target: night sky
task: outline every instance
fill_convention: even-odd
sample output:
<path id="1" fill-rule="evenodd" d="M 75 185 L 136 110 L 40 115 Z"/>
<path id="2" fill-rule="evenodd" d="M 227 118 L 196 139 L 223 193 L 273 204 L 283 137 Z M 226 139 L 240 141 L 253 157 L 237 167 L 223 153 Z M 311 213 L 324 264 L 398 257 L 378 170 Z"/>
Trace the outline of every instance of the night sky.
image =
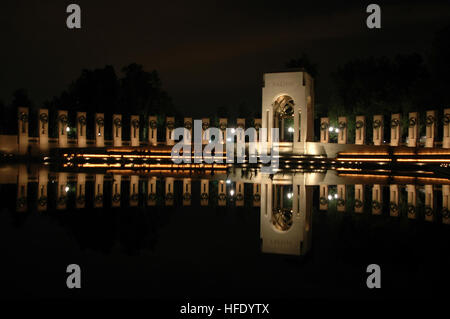
<path id="1" fill-rule="evenodd" d="M 221 105 L 233 108 L 242 101 L 252 107 L 259 107 L 263 72 L 283 69 L 287 61 L 305 52 L 319 68 L 318 92 L 325 92 L 330 83 L 330 73 L 340 65 L 354 58 L 417 52 L 427 55 L 434 32 L 450 22 L 450 1 L 391 1 L 387 4 L 377 1 L 382 10 L 382 30 L 371 30 L 366 27 L 366 6 L 372 2 L 356 1 L 260 1 L 256 2 L 170 1 L 42 1 L 2 0 L 0 4 L 1 69 L 0 76 L 0 98 L 9 104 L 13 90 L 20 88 L 27 89 L 32 100 L 39 105 L 45 100 L 57 95 L 86 68 L 100 68 L 108 64 L 113 65 L 119 74 L 122 67 L 132 62 L 140 63 L 149 71 L 155 69 L 160 73 L 164 88 L 173 98 L 176 108 L 194 115 L 210 114 Z M 71 30 L 66 27 L 66 6 L 71 3 L 80 4 L 82 12 L 82 30 Z"/>

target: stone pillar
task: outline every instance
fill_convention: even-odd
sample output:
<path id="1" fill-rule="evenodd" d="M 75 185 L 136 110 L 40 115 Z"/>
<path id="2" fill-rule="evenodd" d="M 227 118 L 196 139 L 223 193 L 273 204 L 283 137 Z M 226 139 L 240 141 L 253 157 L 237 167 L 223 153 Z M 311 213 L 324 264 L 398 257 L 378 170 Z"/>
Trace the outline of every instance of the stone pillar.
<path id="1" fill-rule="evenodd" d="M 134 175 L 130 176 L 130 189 L 129 191 L 130 199 L 129 203 L 131 207 L 135 207 L 138 206 L 139 200 L 139 176 L 137 175 Z"/>
<path id="2" fill-rule="evenodd" d="M 44 167 L 40 167 L 39 169 L 38 182 L 38 186 L 37 203 L 38 201 L 37 210 L 39 211 L 43 211 L 47 210 L 48 204 L 48 169 Z"/>
<path id="3" fill-rule="evenodd" d="M 137 115 L 132 115 L 130 118 L 130 134 L 131 146 L 136 147 L 140 146 L 140 125 L 139 116 Z"/>
<path id="4" fill-rule="evenodd" d="M 175 127 L 175 118 L 173 117 L 166 117 L 166 145 L 173 145 L 175 144 L 174 140 L 174 136 L 173 132 Z"/>
<path id="5" fill-rule="evenodd" d="M 226 206 L 226 187 L 226 183 L 224 180 L 220 180 L 218 184 L 218 206 Z"/>
<path id="6" fill-rule="evenodd" d="M 207 144 L 209 143 L 210 135 L 209 129 L 210 125 L 210 119 L 208 118 L 202 118 L 202 144 Z"/>
<path id="7" fill-rule="evenodd" d="M 446 224 L 450 224 L 450 185 L 442 185 L 442 223 Z"/>
<path id="8" fill-rule="evenodd" d="M 86 203 L 86 195 L 85 191 L 86 183 L 86 174 L 84 173 L 78 173 L 77 176 L 76 195 L 76 208 L 84 208 Z"/>
<path id="9" fill-rule="evenodd" d="M 328 185 L 326 184 L 322 184 L 318 187 L 320 187 L 320 191 L 319 206 L 319 210 L 328 210 Z"/>
<path id="10" fill-rule="evenodd" d="M 262 122 L 261 119 L 254 119 L 254 127 L 256 131 L 256 142 L 261 142 L 261 137 L 260 130 L 262 126 Z"/>
<path id="11" fill-rule="evenodd" d="M 408 137 L 408 141 L 407 146 L 410 147 L 416 147 L 418 143 L 419 139 L 419 124 L 418 113 L 416 112 L 412 112 L 410 113 L 409 114 L 409 122 Z"/>
<path id="12" fill-rule="evenodd" d="M 190 178 L 184 178 L 183 181 L 183 206 L 190 206 L 191 204 L 192 199 L 191 180 Z"/>
<path id="13" fill-rule="evenodd" d="M 19 212 L 23 212 L 27 211 L 28 206 L 27 203 L 28 202 L 27 197 L 28 178 L 28 174 L 27 167 L 24 165 L 20 165 L 18 168 L 17 196 L 16 207 L 16 211 Z"/>
<path id="14" fill-rule="evenodd" d="M 174 178 L 170 177 L 167 177 L 165 180 L 165 205 L 168 206 L 173 206 L 174 204 Z"/>
<path id="15" fill-rule="evenodd" d="M 390 216 L 397 217 L 399 216 L 399 187 L 396 183 L 395 185 L 390 185 Z"/>
<path id="16" fill-rule="evenodd" d="M 436 127 L 437 129 L 436 120 L 436 111 L 432 110 L 426 112 L 426 138 L 425 147 L 429 148 L 433 148 L 436 134 Z"/>
<path id="17" fill-rule="evenodd" d="M 85 147 L 87 146 L 86 135 L 87 127 L 86 125 L 87 121 L 86 116 L 86 112 L 77 112 L 77 121 L 76 125 L 77 129 L 77 141 L 78 147 Z"/>
<path id="18" fill-rule="evenodd" d="M 39 120 L 38 124 L 39 136 L 39 148 L 41 153 L 47 153 L 47 152 L 49 148 L 49 128 L 48 130 L 49 114 L 48 109 L 40 109 L 39 112 Z"/>
<path id="19" fill-rule="evenodd" d="M 433 189 L 433 185 L 425 185 L 425 220 L 431 222 L 435 220 L 435 216 L 434 212 L 435 210 L 435 205 Z"/>
<path id="20" fill-rule="evenodd" d="M 157 144 L 157 117 L 155 116 L 149 116 L 149 126 L 148 139 L 149 145 L 154 146 L 158 145 Z"/>
<path id="21" fill-rule="evenodd" d="M 112 124 L 113 130 L 113 146 L 117 147 L 121 147 L 122 145 L 122 115 L 118 114 L 114 114 L 113 117 L 113 126 Z"/>
<path id="22" fill-rule="evenodd" d="M 57 120 L 58 124 L 58 146 L 61 147 L 67 147 L 68 145 L 68 111 L 64 110 L 59 110 L 58 112 L 58 116 Z"/>
<path id="23" fill-rule="evenodd" d="M 104 189 L 104 175 L 102 174 L 96 174 L 95 177 L 95 186 L 94 195 L 94 207 L 96 208 L 103 207 Z"/>
<path id="24" fill-rule="evenodd" d="M 18 110 L 18 134 L 19 150 L 19 154 L 26 154 L 28 150 L 29 142 L 29 108 L 25 107 L 19 107 Z"/>
<path id="25" fill-rule="evenodd" d="M 56 209 L 60 210 L 65 209 L 66 209 L 67 201 L 67 194 L 69 190 L 69 187 L 67 181 L 67 173 L 63 172 L 57 174 L 58 183 L 57 186 L 57 198 Z"/>
<path id="26" fill-rule="evenodd" d="M 450 148 L 450 108 L 446 108 L 448 109 L 444 109 L 443 126 L 443 148 Z"/>
<path id="27" fill-rule="evenodd" d="M 243 118 L 238 118 L 237 120 L 237 124 L 236 137 L 237 143 L 245 143 L 245 119 Z"/>
<path id="28" fill-rule="evenodd" d="M 329 143 L 329 118 L 327 117 L 322 117 L 320 121 L 320 143 Z"/>
<path id="29" fill-rule="evenodd" d="M 222 144 L 226 144 L 227 140 L 227 135 L 226 131 L 227 127 L 227 119 L 225 118 L 220 118 L 219 121 L 219 128 L 221 132 L 221 142 Z"/>
<path id="30" fill-rule="evenodd" d="M 346 185 L 344 184 L 339 184 L 341 185 L 337 185 L 337 211 L 340 212 L 345 212 L 346 208 Z"/>
<path id="31" fill-rule="evenodd" d="M 356 116 L 355 129 L 355 144 L 358 145 L 364 145 L 365 143 L 365 125 L 365 116 Z"/>
<path id="32" fill-rule="evenodd" d="M 355 213 L 362 213 L 364 209 L 364 185 L 360 184 L 355 184 L 355 208 L 354 206 Z"/>
<path id="33" fill-rule="evenodd" d="M 236 182 L 236 200 L 235 204 L 240 207 L 244 206 L 244 183 L 242 182 Z"/>
<path id="34" fill-rule="evenodd" d="M 414 185 L 407 185 L 407 196 L 408 210 L 408 218 L 412 219 L 416 219 L 417 211 L 416 202 L 417 204 L 416 197 L 416 186 Z"/>
<path id="35" fill-rule="evenodd" d="M 201 182 L 200 200 L 201 206 L 207 206 L 209 201 L 209 180 L 205 179 L 202 179 Z"/>
<path id="36" fill-rule="evenodd" d="M 253 186 L 253 207 L 260 207 L 261 197 L 261 185 L 258 183 L 254 183 Z"/>
<path id="37" fill-rule="evenodd" d="M 397 113 L 395 114 L 391 114 L 390 133 L 390 146 L 399 146 L 401 139 L 401 114 Z"/>
<path id="38" fill-rule="evenodd" d="M 112 207 L 120 207 L 121 201 L 121 175 L 115 174 L 113 174 L 112 196 Z"/>
<path id="39" fill-rule="evenodd" d="M 381 185 L 377 184 L 374 184 L 372 190 L 372 214 L 376 215 L 380 215 L 382 213 L 383 197 L 382 189 Z"/>
<path id="40" fill-rule="evenodd" d="M 339 117 L 338 120 L 338 130 L 339 128 L 338 137 L 338 144 L 347 144 L 347 138 L 348 134 L 347 132 L 348 128 L 347 127 L 348 122 L 346 117 Z"/>
<path id="41" fill-rule="evenodd" d="M 373 143 L 378 146 L 383 144 L 384 140 L 384 130 L 383 115 L 374 115 L 373 122 Z"/>
<path id="42" fill-rule="evenodd" d="M 156 204 L 157 198 L 157 194 L 156 181 L 157 181 L 156 177 L 151 177 L 148 182 L 147 197 L 147 205 L 150 206 L 155 206 Z"/>
<path id="43" fill-rule="evenodd" d="M 185 144 L 191 144 L 192 142 L 192 130 L 193 124 L 192 119 L 191 117 L 187 117 L 185 118 L 184 119 L 184 127 L 187 131 L 185 140 L 184 141 Z"/>
<path id="44" fill-rule="evenodd" d="M 104 113 L 96 113 L 95 116 L 95 142 L 96 147 L 103 147 L 105 146 L 104 127 Z"/>

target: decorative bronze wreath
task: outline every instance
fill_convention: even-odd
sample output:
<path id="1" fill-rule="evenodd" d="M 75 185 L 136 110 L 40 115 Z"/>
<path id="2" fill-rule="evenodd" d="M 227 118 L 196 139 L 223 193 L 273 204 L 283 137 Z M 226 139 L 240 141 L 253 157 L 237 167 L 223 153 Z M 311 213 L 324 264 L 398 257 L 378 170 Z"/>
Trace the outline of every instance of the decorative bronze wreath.
<path id="1" fill-rule="evenodd" d="M 417 122 L 416 118 L 412 117 L 410 118 L 409 119 L 409 127 L 414 127 L 417 123 Z"/>
<path id="2" fill-rule="evenodd" d="M 155 120 L 151 120 L 149 124 L 150 128 L 152 129 L 156 129 L 157 127 L 157 122 Z"/>
<path id="3" fill-rule="evenodd" d="M 255 202 L 259 202 L 261 198 L 260 195 L 261 194 L 256 193 L 254 194 L 253 195 L 253 199 Z"/>
<path id="4" fill-rule="evenodd" d="M 372 208 L 376 210 L 377 210 L 381 209 L 381 205 L 379 201 L 373 201 L 372 204 Z"/>
<path id="5" fill-rule="evenodd" d="M 169 120 L 166 124 L 167 129 L 172 130 L 174 129 L 174 122 L 170 121 Z"/>
<path id="6" fill-rule="evenodd" d="M 187 201 L 191 200 L 192 197 L 190 193 L 186 192 L 183 194 L 183 200 Z"/>
<path id="7" fill-rule="evenodd" d="M 227 128 L 227 123 L 222 122 L 222 123 L 219 124 L 219 127 L 221 131 L 225 131 Z"/>
<path id="8" fill-rule="evenodd" d="M 414 205 L 410 204 L 408 206 L 408 214 L 414 214 L 416 211 L 416 209 Z"/>
<path id="9" fill-rule="evenodd" d="M 327 130 L 329 126 L 330 125 L 326 122 L 322 122 L 320 126 L 320 129 L 323 131 Z"/>
<path id="10" fill-rule="evenodd" d="M 62 205 L 66 203 L 67 197 L 64 195 L 62 195 L 58 198 L 57 203 L 61 205 Z"/>
<path id="11" fill-rule="evenodd" d="M 192 123 L 190 121 L 186 121 L 184 124 L 184 127 L 188 130 L 190 130 L 192 127 Z"/>
<path id="12" fill-rule="evenodd" d="M 20 121 L 25 122 L 29 121 L 28 120 L 28 114 L 24 112 L 21 112 L 18 117 Z"/>
<path id="13" fill-rule="evenodd" d="M 242 193 L 238 193 L 236 196 L 236 200 L 238 201 L 242 201 L 244 199 L 244 195 L 243 197 Z"/>
<path id="14" fill-rule="evenodd" d="M 324 205 L 328 204 L 328 199 L 325 197 L 320 197 L 319 201 L 320 203 L 320 205 Z"/>
<path id="15" fill-rule="evenodd" d="M 201 197 L 202 200 L 205 200 L 209 199 L 209 194 L 205 192 L 203 192 L 200 197 Z"/>
<path id="16" fill-rule="evenodd" d="M 364 122 L 360 120 L 359 120 L 357 121 L 356 121 L 355 125 L 356 129 L 360 129 L 360 128 L 364 127 Z"/>
<path id="17" fill-rule="evenodd" d="M 40 196 L 38 200 L 38 202 L 39 206 L 43 207 L 44 206 L 47 204 L 47 197 L 45 196 Z"/>
<path id="18" fill-rule="evenodd" d="M 361 200 L 357 199 L 355 201 L 355 208 L 361 208 L 363 206 L 363 202 Z"/>
<path id="19" fill-rule="evenodd" d="M 47 123 L 48 123 L 48 117 L 47 113 L 41 113 L 39 116 L 40 121 L 44 124 Z"/>
<path id="20" fill-rule="evenodd" d="M 218 200 L 225 201 L 226 199 L 226 195 L 224 193 L 220 193 L 218 197 L 220 199 Z"/>
<path id="21" fill-rule="evenodd" d="M 445 218 L 449 218 L 450 214 L 449 215 L 449 210 L 445 207 L 443 207 L 441 211 L 442 216 Z"/>
<path id="22" fill-rule="evenodd" d="M 168 201 L 170 201 L 174 199 L 174 194 L 172 193 L 168 193 L 165 195 L 165 199 Z"/>
<path id="23" fill-rule="evenodd" d="M 138 119 L 133 119 L 131 123 L 134 129 L 135 128 L 139 128 L 140 123 Z"/>
<path id="24" fill-rule="evenodd" d="M 337 206 L 344 206 L 345 204 L 345 200 L 341 198 L 340 197 L 337 201 Z"/>
<path id="25" fill-rule="evenodd" d="M 63 114 L 61 114 L 58 118 L 59 122 L 63 124 L 63 125 L 68 123 L 68 119 L 67 115 Z"/>
<path id="26" fill-rule="evenodd" d="M 26 204 L 26 198 L 24 197 L 19 197 L 17 200 L 17 206 L 20 208 L 24 207 Z"/>
<path id="27" fill-rule="evenodd" d="M 112 199 L 114 203 L 115 202 L 120 202 L 121 198 L 121 195 L 119 193 L 115 193 Z"/>
<path id="28" fill-rule="evenodd" d="M 76 200 L 78 204 L 82 204 L 81 205 L 85 203 L 85 197 L 81 195 L 79 196 L 78 196 Z"/>
<path id="29" fill-rule="evenodd" d="M 202 124 L 202 128 L 203 130 L 207 130 L 209 127 L 209 123 L 207 122 L 203 122 Z"/>
<path id="30" fill-rule="evenodd" d="M 399 126 L 400 124 L 399 120 L 397 119 L 392 119 L 391 122 L 391 128 L 395 128 Z"/>
<path id="31" fill-rule="evenodd" d="M 156 201 L 157 197 L 156 193 L 151 193 L 148 195 L 148 199 L 151 201 Z"/>
<path id="32" fill-rule="evenodd" d="M 78 119 L 79 124 L 83 126 L 86 125 L 86 117 L 83 115 L 81 115 Z"/>
<path id="33" fill-rule="evenodd" d="M 382 122 L 378 119 L 377 119 L 373 121 L 373 128 L 376 129 L 380 128 L 382 126 Z"/>
<path id="34" fill-rule="evenodd" d="M 104 118 L 100 117 L 97 117 L 96 120 L 97 125 L 101 127 L 104 126 Z"/>
<path id="35" fill-rule="evenodd" d="M 433 214 L 433 208 L 432 210 L 431 206 L 427 205 L 426 207 L 425 205 L 425 215 L 428 216 L 432 216 Z"/>
<path id="36" fill-rule="evenodd" d="M 133 193 L 130 197 L 131 200 L 134 201 L 138 201 L 139 199 L 139 195 L 137 193 Z"/>
<path id="37" fill-rule="evenodd" d="M 99 203 L 103 201 L 103 195 L 101 194 L 97 194 L 94 199 L 95 201 L 95 202 Z"/>
<path id="38" fill-rule="evenodd" d="M 293 211 L 289 209 L 278 209 L 274 208 L 272 213 L 272 217 L 271 220 L 273 225 L 278 229 L 282 231 L 286 231 L 292 226 L 293 222 Z"/>
<path id="39" fill-rule="evenodd" d="M 120 118 L 115 118 L 114 120 L 114 124 L 116 127 L 120 127 L 122 126 L 122 122 Z"/>
<path id="40" fill-rule="evenodd" d="M 431 126 L 432 126 L 435 121 L 435 117 L 432 115 L 428 115 L 426 119 L 426 126 L 430 127 Z"/>
<path id="41" fill-rule="evenodd" d="M 343 121 L 341 121 L 340 123 L 339 121 L 338 128 L 341 130 L 347 127 L 347 123 Z"/>
<path id="42" fill-rule="evenodd" d="M 239 123 L 238 125 L 237 123 L 237 128 L 245 129 L 243 128 L 245 128 L 245 124 L 241 123 Z"/>
<path id="43" fill-rule="evenodd" d="M 263 126 L 259 123 L 255 123 L 254 126 L 255 129 L 258 130 Z"/>
<path id="44" fill-rule="evenodd" d="M 448 113 L 444 115 L 443 119 L 443 123 L 444 125 L 448 125 L 450 122 L 450 113 L 449 115 Z"/>
<path id="45" fill-rule="evenodd" d="M 398 205 L 394 202 L 390 202 L 390 210 L 393 212 L 397 212 L 398 210 Z"/>

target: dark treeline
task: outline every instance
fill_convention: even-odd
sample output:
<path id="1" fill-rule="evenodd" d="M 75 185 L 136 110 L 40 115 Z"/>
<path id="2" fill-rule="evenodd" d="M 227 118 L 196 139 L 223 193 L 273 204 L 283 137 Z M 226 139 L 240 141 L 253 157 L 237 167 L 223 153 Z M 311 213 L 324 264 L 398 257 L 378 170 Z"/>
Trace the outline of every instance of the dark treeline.
<path id="1" fill-rule="evenodd" d="M 354 135 L 354 116 L 365 115 L 370 119 L 374 114 L 385 114 L 386 121 L 390 121 L 390 114 L 398 112 L 403 114 L 403 133 L 406 134 L 408 117 L 408 112 L 419 111 L 422 125 L 425 121 L 425 111 L 435 109 L 440 116 L 444 108 L 450 107 L 450 66 L 449 57 L 450 25 L 435 34 L 429 53 L 425 56 L 415 53 L 399 55 L 392 58 L 382 57 L 373 57 L 356 59 L 338 67 L 332 74 L 332 87 L 329 93 L 316 92 L 316 106 L 315 111 L 316 121 L 323 116 L 330 116 L 331 125 L 337 125 L 337 116 L 347 116 L 349 120 L 349 138 Z M 69 110 L 69 125 L 74 128 L 76 111 L 88 111 L 88 127 L 94 127 L 94 112 L 105 113 L 105 135 L 111 134 L 112 121 L 112 113 L 123 114 L 123 138 L 128 139 L 130 121 L 126 119 L 132 114 L 140 114 L 142 126 L 146 127 L 149 115 L 158 115 L 158 126 L 163 127 L 166 116 L 175 116 L 177 125 L 182 125 L 182 118 L 190 114 L 183 114 L 175 108 L 169 95 L 164 91 L 157 71 L 146 72 L 141 65 L 133 63 L 123 68 L 119 76 L 111 65 L 100 69 L 82 71 L 80 77 L 71 83 L 67 90 L 47 101 L 42 105 L 35 105 L 27 95 L 26 91 L 22 89 L 15 91 L 10 105 L 0 101 L 1 134 L 17 134 L 17 124 L 15 120 L 18 106 L 30 106 L 30 136 L 38 135 L 37 112 L 41 106 L 50 109 L 50 136 L 56 136 L 56 110 L 61 109 Z M 319 66 L 311 62 L 307 55 L 303 54 L 299 58 L 288 61 L 286 68 L 303 68 L 313 75 L 317 85 L 321 80 Z M 246 118 L 251 122 L 251 118 L 260 116 L 260 107 L 250 107 L 242 102 L 238 107 L 237 116 Z M 216 107 L 216 112 L 211 124 L 215 125 L 220 117 L 231 117 L 228 107 Z M 368 133 L 370 139 L 371 121 L 368 121 Z M 141 135 L 145 139 L 146 128 Z M 387 134 L 390 126 L 385 125 Z"/>

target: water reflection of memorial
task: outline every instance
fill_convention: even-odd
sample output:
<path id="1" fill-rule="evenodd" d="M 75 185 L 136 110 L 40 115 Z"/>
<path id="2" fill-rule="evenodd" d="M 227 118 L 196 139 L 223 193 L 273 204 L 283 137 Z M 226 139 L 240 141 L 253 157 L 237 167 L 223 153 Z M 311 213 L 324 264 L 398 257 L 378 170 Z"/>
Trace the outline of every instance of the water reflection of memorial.
<path id="1" fill-rule="evenodd" d="M 311 173 L 249 174 L 241 169 L 234 169 L 226 174 L 194 176 L 173 174 L 139 175 L 120 172 L 101 173 L 60 171 L 52 172 L 46 166 L 29 166 L 22 165 L 1 168 L 1 184 L 17 184 L 16 212 L 38 211 L 92 208 L 127 207 L 184 206 L 198 205 L 206 207 L 260 207 L 261 252 L 292 255 L 303 255 L 310 250 L 312 238 L 312 213 L 332 210 L 341 213 L 380 215 L 386 217 L 450 224 L 449 207 L 450 184 L 440 184 L 441 180 L 410 178 L 402 176 L 393 178 L 354 176 L 344 177 L 333 171 Z"/>

